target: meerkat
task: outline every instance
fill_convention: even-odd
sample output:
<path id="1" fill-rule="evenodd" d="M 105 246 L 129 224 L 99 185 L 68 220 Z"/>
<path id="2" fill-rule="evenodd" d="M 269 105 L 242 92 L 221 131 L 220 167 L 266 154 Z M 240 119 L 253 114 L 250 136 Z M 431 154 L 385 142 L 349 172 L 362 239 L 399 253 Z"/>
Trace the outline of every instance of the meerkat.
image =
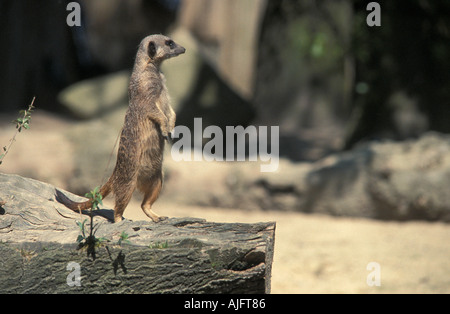
<path id="1" fill-rule="evenodd" d="M 155 222 L 168 218 L 157 215 L 151 210 L 152 206 L 159 196 L 163 183 L 163 173 L 162 168 L 165 140 L 169 141 L 171 132 L 175 126 L 176 115 L 171 106 L 168 91 L 165 84 L 165 78 L 160 69 L 161 63 L 165 60 L 185 53 L 185 49 L 168 37 L 161 35 L 151 35 L 144 38 L 139 46 L 129 84 L 128 92 L 129 96 L 129 106 L 126 113 L 123 127 L 121 132 L 116 164 L 113 172 L 109 179 L 99 190 L 103 198 L 112 192 L 115 196 L 114 217 L 114 222 L 121 221 L 125 209 L 129 203 L 133 193 L 137 187 L 144 195 L 141 207 L 145 214 Z M 74 211 L 86 210 L 92 206 L 92 199 L 85 202 L 75 202 L 66 198 L 59 201 Z"/>

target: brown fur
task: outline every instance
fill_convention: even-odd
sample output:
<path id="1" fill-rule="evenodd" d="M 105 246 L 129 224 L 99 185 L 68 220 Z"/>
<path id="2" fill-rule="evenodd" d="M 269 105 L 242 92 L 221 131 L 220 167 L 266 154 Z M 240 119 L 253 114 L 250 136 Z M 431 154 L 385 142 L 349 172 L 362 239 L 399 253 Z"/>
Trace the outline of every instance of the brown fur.
<path id="1" fill-rule="evenodd" d="M 129 107 L 126 114 L 123 128 L 121 133 L 116 165 L 114 170 L 108 181 L 101 187 L 100 193 L 104 199 L 111 192 L 115 195 L 114 222 L 121 221 L 123 213 L 129 202 L 136 187 L 145 195 L 141 207 L 145 214 L 155 222 L 167 218 L 159 216 L 152 211 L 151 207 L 158 197 L 163 184 L 162 161 L 163 163 L 164 140 L 169 138 L 169 133 L 174 129 L 176 116 L 170 104 L 170 99 L 165 83 L 164 75 L 160 71 L 160 65 L 165 60 L 185 52 L 184 48 L 176 44 L 168 37 L 161 35 L 151 35 L 142 40 L 139 47 L 129 85 Z M 92 204 L 91 200 L 79 203 L 64 199 L 63 204 L 76 211 L 90 208 Z"/>

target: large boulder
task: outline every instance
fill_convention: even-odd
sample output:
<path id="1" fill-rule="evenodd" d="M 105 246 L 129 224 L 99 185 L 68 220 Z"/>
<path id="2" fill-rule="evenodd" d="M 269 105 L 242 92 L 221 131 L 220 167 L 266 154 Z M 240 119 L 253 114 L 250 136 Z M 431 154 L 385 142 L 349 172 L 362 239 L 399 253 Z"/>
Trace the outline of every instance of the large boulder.
<path id="1" fill-rule="evenodd" d="M 365 144 L 353 151 L 335 155 L 316 164 L 314 170 L 310 172 L 306 178 L 308 187 L 304 210 L 308 212 L 319 212 L 340 215 L 402 220 L 417 219 L 450 221 L 450 196 L 447 191 L 450 181 L 450 136 L 433 133 L 428 133 L 418 139 L 398 143 L 390 141 Z"/>

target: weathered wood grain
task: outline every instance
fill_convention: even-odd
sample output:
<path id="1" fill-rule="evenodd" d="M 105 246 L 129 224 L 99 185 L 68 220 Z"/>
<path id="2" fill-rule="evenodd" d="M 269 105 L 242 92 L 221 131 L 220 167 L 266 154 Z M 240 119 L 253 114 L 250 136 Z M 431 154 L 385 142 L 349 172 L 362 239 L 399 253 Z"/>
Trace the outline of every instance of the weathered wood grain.
<path id="1" fill-rule="evenodd" d="M 76 221 L 87 220 L 85 230 L 89 234 L 89 216 L 72 212 L 56 201 L 56 193 L 62 193 L 69 198 L 78 198 L 65 191 L 59 190 L 48 184 L 18 176 L 0 174 L 0 198 L 5 202 L 0 211 L 0 293 L 270 293 L 270 282 L 274 243 L 275 223 L 242 224 L 238 223 L 215 223 L 196 218 L 173 218 L 159 223 L 125 220 L 119 223 L 111 224 L 112 210 L 104 209 L 94 215 L 95 237 L 103 240 L 95 249 L 95 258 L 84 249 L 78 249 L 77 238 L 81 233 Z M 119 244 L 120 236 L 127 234 L 127 239 Z M 81 277 L 76 280 L 77 271 Z"/>

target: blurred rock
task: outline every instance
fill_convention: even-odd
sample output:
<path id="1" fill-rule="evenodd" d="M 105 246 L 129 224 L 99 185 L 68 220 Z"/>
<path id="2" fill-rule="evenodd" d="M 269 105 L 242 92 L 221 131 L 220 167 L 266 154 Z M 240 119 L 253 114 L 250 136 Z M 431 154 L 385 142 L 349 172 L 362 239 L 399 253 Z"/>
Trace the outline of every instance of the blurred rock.
<path id="1" fill-rule="evenodd" d="M 427 133 L 417 140 L 410 140 L 400 144 L 388 143 L 373 146 L 376 158 L 371 163 L 371 176 L 367 186 L 367 190 L 375 210 L 375 218 L 404 220 L 411 219 L 443 220 L 450 223 L 450 195 L 447 190 L 450 185 L 450 136 L 436 133 Z"/>
<path id="2" fill-rule="evenodd" d="M 90 119 L 106 113 L 119 107 L 128 105 L 128 87 L 130 71 L 120 71 L 120 72 L 82 81 L 72 85 L 62 91 L 58 96 L 59 102 L 75 117 L 79 119 Z"/>
<path id="3" fill-rule="evenodd" d="M 170 174 L 165 188 L 172 199 L 185 203 L 200 205 L 248 209 L 267 209 L 292 210 L 310 213 L 320 213 L 338 216 L 348 216 L 395 220 L 403 220 L 416 219 L 450 221 L 450 196 L 447 189 L 450 184 L 450 136 L 433 133 L 427 133 L 419 139 L 405 142 L 374 142 L 363 145 L 351 151 L 330 156 L 314 163 L 294 163 L 281 159 L 278 171 L 273 173 L 260 173 L 258 163 L 251 163 L 165 162 Z"/>

